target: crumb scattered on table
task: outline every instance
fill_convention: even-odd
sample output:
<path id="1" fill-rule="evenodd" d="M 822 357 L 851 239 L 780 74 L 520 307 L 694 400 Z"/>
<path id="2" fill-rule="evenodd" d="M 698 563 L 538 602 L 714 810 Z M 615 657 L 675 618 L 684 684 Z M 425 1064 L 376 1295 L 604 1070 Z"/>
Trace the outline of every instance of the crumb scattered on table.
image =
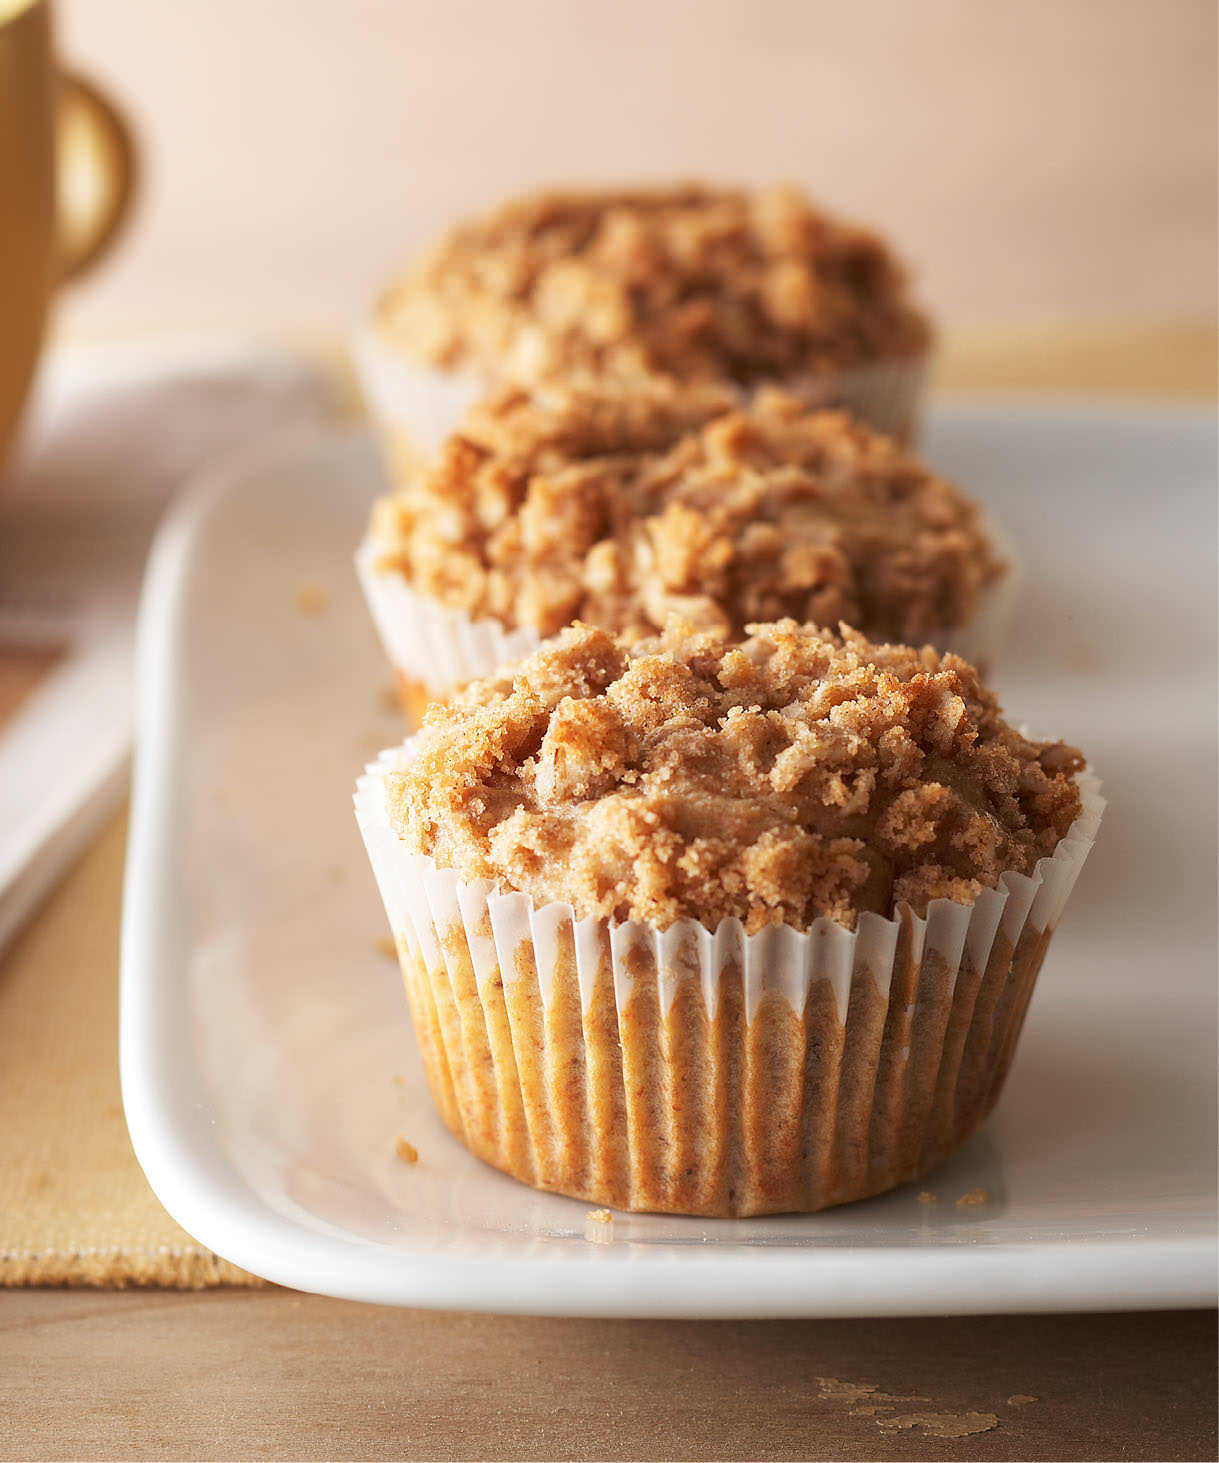
<path id="1" fill-rule="evenodd" d="M 396 943 L 392 936 L 383 935 L 375 938 L 373 942 L 374 948 L 380 953 L 389 958 L 397 958 L 397 948 Z"/>
<path id="2" fill-rule="evenodd" d="M 1013 1394 L 1006 1399 L 1009 1406 L 1022 1406 L 1040 1400 L 1035 1396 L 1027 1394 Z"/>
<path id="3" fill-rule="evenodd" d="M 297 612 L 305 616 L 318 616 L 329 607 L 329 594 L 322 586 L 315 583 L 302 583 L 296 589 L 294 599 Z"/>
<path id="4" fill-rule="evenodd" d="M 394 1074 L 392 1078 L 393 1083 L 398 1086 L 405 1086 L 405 1079 L 404 1075 L 399 1073 L 400 1074 Z"/>
<path id="5" fill-rule="evenodd" d="M 928 1191 L 921 1191 L 917 1197 L 918 1202 L 924 1204 L 936 1202 L 936 1195 Z"/>
<path id="6" fill-rule="evenodd" d="M 393 683 L 387 683 L 382 686 L 379 693 L 379 701 L 382 708 L 386 711 L 400 715 L 402 711 L 402 702 L 398 687 Z"/>
<path id="7" fill-rule="evenodd" d="M 929 1399 L 916 1394 L 890 1394 L 880 1390 L 878 1384 L 858 1383 L 831 1377 L 816 1377 L 820 1393 L 823 1399 L 851 1403 L 867 1404 L 928 1401 Z"/>
<path id="8" fill-rule="evenodd" d="M 417 1149 L 399 1133 L 395 1140 L 395 1152 L 397 1157 L 406 1164 L 413 1164 L 417 1162 L 419 1157 Z"/>
<path id="9" fill-rule="evenodd" d="M 612 1223 L 613 1215 L 609 1209 L 604 1208 L 588 1211 L 587 1218 L 591 1221 L 604 1224 Z"/>
<path id="10" fill-rule="evenodd" d="M 926 1435 L 947 1439 L 963 1437 L 993 1429 L 999 1425 L 998 1417 L 992 1413 L 968 1412 L 960 1414 L 950 1413 L 912 1413 L 890 1418 L 877 1418 L 877 1425 L 883 1430 L 889 1431 L 922 1429 Z"/>
<path id="11" fill-rule="evenodd" d="M 975 1207 L 983 1205 L 989 1202 L 989 1193 L 985 1190 L 978 1187 L 969 1191 L 956 1200 L 956 1207 L 960 1208 Z"/>

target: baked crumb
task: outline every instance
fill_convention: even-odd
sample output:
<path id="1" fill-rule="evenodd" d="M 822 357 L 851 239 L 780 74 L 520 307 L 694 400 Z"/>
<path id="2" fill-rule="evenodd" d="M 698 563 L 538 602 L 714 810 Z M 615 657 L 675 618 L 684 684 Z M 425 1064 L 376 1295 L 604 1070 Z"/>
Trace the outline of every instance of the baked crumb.
<path id="1" fill-rule="evenodd" d="M 405 1078 L 403 1074 L 394 1074 L 391 1080 L 392 1080 L 393 1084 L 400 1087 L 405 1085 Z"/>
<path id="2" fill-rule="evenodd" d="M 976 1188 L 956 1199 L 956 1207 L 960 1208 L 975 1207 L 981 1206 L 989 1202 L 989 1194 L 985 1189 Z"/>
<path id="3" fill-rule="evenodd" d="M 611 1223 L 613 1219 L 613 1215 L 611 1211 L 604 1208 L 589 1211 L 586 1217 L 590 1221 L 603 1224 L 607 1224 Z"/>
<path id="4" fill-rule="evenodd" d="M 325 612 L 329 605 L 329 595 L 325 588 L 320 585 L 312 583 L 305 583 L 298 586 L 295 593 L 294 601 L 297 612 L 306 617 L 315 617 Z"/>
<path id="5" fill-rule="evenodd" d="M 661 372 L 685 380 L 761 381 L 823 376 L 836 368 L 909 358 L 925 351 L 932 335 L 927 319 L 909 300 L 904 271 L 880 237 L 817 211 L 795 188 L 780 186 L 757 190 L 683 185 L 651 188 L 546 192 L 507 201 L 491 213 L 456 225 L 391 287 L 377 309 L 381 335 L 430 366 L 479 374 L 485 379 L 535 382 L 549 375 L 580 373 L 629 378 Z"/>
<path id="6" fill-rule="evenodd" d="M 1006 1399 L 1009 1406 L 1022 1406 L 1037 1402 L 1039 1400 L 1037 1396 L 1026 1394 L 1014 1394 Z"/>
<path id="7" fill-rule="evenodd" d="M 918 1194 L 917 1199 L 919 1203 L 926 1204 L 936 1202 L 936 1195 L 927 1191 L 923 1191 Z"/>
<path id="8" fill-rule="evenodd" d="M 983 592 L 1005 572 L 989 541 L 979 506 L 896 444 L 839 412 L 811 410 L 794 396 L 768 389 L 744 408 L 722 387 L 681 388 L 658 383 L 637 392 L 558 387 L 540 396 L 505 390 L 475 406 L 429 467 L 408 477 L 374 508 L 372 528 L 382 570 L 402 572 L 413 589 L 465 614 L 551 635 L 575 619 L 633 636 L 657 633 L 674 613 L 701 627 L 743 632 L 746 624 L 789 617 L 828 626 L 844 620 L 876 638 L 918 643 L 965 625 L 976 611 Z"/>
<path id="9" fill-rule="evenodd" d="M 999 1419 L 993 1413 L 970 1412 L 960 1413 L 943 1412 L 908 1414 L 890 1418 L 877 1418 L 877 1424 L 882 1430 L 891 1431 L 919 1429 L 928 1436 L 945 1439 L 956 1439 L 995 1429 L 999 1424 Z"/>
<path id="10" fill-rule="evenodd" d="M 396 1156 L 403 1162 L 407 1164 L 414 1164 L 418 1161 L 419 1155 L 416 1148 L 400 1134 L 396 1136 L 394 1148 Z"/>
<path id="11" fill-rule="evenodd" d="M 374 948 L 381 954 L 389 958 L 396 959 L 398 954 L 396 942 L 392 936 L 386 935 L 380 935 L 373 940 Z"/>
<path id="12" fill-rule="evenodd" d="M 641 920 L 663 929 L 688 916 L 713 929 L 725 918 L 739 918 L 749 932 L 776 922 L 804 930 L 823 915 L 852 928 L 865 910 L 888 916 L 906 904 L 920 915 L 935 897 L 968 902 L 1006 871 L 1027 872 L 1063 838 L 1082 807 L 1074 779 L 1085 759 L 1068 745 L 1029 741 L 1003 721 L 997 701 L 964 660 L 931 650 L 872 644 L 845 625 L 838 635 L 785 621 L 752 627 L 745 642 L 675 621 L 662 636 L 636 643 L 578 624 L 491 681 L 478 682 L 427 713 L 410 762 L 387 778 L 388 815 L 401 840 L 469 881 L 488 878 L 543 901 L 570 901 L 578 915 Z"/>
<path id="13" fill-rule="evenodd" d="M 851 1404 L 866 1403 L 871 1411 L 892 1410 L 889 1405 L 882 1408 L 876 1404 L 891 1404 L 901 1402 L 925 1402 L 931 1400 L 918 1394 L 893 1394 L 881 1390 L 879 1384 L 861 1383 L 830 1377 L 815 1377 L 822 1399 Z M 852 1415 L 867 1415 L 863 1409 L 852 1406 Z"/>

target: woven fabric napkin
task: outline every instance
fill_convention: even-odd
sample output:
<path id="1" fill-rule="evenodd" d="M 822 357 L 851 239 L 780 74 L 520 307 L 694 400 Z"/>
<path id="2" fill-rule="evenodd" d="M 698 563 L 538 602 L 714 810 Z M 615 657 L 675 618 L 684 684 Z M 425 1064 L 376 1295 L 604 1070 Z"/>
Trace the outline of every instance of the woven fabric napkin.
<path id="1" fill-rule="evenodd" d="M 126 816 L 100 809 L 103 834 L 32 919 L 26 919 L 0 961 L 0 1283 L 183 1287 L 263 1284 L 197 1244 L 160 1207 L 135 1160 L 122 1114 L 117 1061 L 119 917 Z M 237 341 L 71 350 L 52 358 L 24 451 L 9 468 L 0 503 L 1 520 L 34 539 L 49 502 L 59 504 L 65 523 L 134 513 L 151 530 L 157 513 L 181 485 L 212 460 L 304 419 L 341 410 L 347 379 L 324 364 Z M 14 642 L 0 635 L 0 738 L 55 671 L 56 657 Z M 82 807 L 76 822 L 98 814 Z"/>

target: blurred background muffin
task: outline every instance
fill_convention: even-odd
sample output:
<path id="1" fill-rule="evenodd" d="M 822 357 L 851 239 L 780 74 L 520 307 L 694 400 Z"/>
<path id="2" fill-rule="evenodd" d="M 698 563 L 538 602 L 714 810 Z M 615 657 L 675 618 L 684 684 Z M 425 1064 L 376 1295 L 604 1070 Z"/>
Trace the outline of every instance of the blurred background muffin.
<path id="1" fill-rule="evenodd" d="M 726 382 L 744 394 L 779 383 L 811 404 L 845 406 L 878 429 L 905 438 L 912 430 L 931 334 L 929 321 L 909 296 L 903 268 L 882 238 L 823 213 L 791 186 L 748 189 L 693 185 L 552 191 L 511 199 L 489 213 L 456 225 L 407 269 L 382 298 L 358 354 L 367 394 L 385 430 L 392 470 L 400 474 L 457 425 L 457 413 L 485 387 L 511 383 L 532 387 L 549 378 L 630 385 L 660 374 L 681 382 Z"/>

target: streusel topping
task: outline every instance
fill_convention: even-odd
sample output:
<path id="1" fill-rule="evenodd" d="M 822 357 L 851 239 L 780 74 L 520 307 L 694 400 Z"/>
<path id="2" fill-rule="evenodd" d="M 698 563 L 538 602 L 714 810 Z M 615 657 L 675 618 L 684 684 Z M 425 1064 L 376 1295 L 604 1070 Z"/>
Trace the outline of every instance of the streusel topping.
<path id="1" fill-rule="evenodd" d="M 1027 872 L 1056 847 L 1082 809 L 1074 777 L 1085 765 L 1080 752 L 1059 742 L 1031 742 L 1009 726 L 971 666 L 955 656 L 869 642 L 845 625 L 837 635 L 787 621 L 753 626 L 743 643 L 675 621 L 658 638 L 632 643 L 581 623 L 492 680 L 472 684 L 452 703 L 429 710 L 408 765 L 388 778 L 388 811 L 400 839 L 468 880 L 490 878 L 541 901 L 569 901 L 578 914 L 643 920 L 661 928 L 688 916 L 713 929 L 724 917 L 739 917 L 750 931 L 775 922 L 805 930 L 821 915 L 851 927 L 865 910 L 890 916 L 905 904 L 921 915 L 935 897 L 968 902 L 1007 871 Z"/>
<path id="2" fill-rule="evenodd" d="M 977 505 L 894 443 L 838 412 L 811 411 L 793 396 L 766 388 L 743 408 L 723 389 L 655 383 L 645 390 L 554 388 L 544 396 L 507 388 L 475 407 L 432 464 L 378 504 L 372 524 L 382 567 L 402 571 L 414 590 L 470 615 L 550 635 L 577 618 L 613 631 L 636 635 L 656 632 L 674 612 L 701 627 L 740 631 L 751 622 L 789 617 L 832 625 L 843 619 L 877 638 L 916 642 L 962 626 L 974 615 L 981 593 L 1002 574 Z"/>
<path id="3" fill-rule="evenodd" d="M 788 186 L 758 190 L 682 186 L 647 190 L 550 192 L 509 201 L 493 212 L 454 227 L 391 288 L 378 309 L 382 334 L 428 365 L 476 374 L 490 381 L 536 382 L 553 374 L 579 372 L 630 378 L 659 372 L 685 381 L 728 380 L 744 384 L 814 378 L 841 368 L 914 357 L 927 347 L 931 333 L 925 316 L 908 301 L 903 269 L 877 235 L 826 216 Z"/>

